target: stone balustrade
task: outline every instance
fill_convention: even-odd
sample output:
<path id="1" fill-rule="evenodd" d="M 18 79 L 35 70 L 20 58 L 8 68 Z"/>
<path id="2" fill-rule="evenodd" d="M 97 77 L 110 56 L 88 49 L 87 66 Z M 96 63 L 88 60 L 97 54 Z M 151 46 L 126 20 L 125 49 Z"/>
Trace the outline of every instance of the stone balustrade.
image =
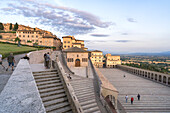
<path id="1" fill-rule="evenodd" d="M 139 76 L 143 77 L 156 82 L 169 86 L 170 86 L 170 75 L 157 72 L 153 71 L 151 71 L 143 69 L 133 67 L 122 65 L 117 65 L 117 69 L 118 67 L 120 69 L 136 75 Z"/>

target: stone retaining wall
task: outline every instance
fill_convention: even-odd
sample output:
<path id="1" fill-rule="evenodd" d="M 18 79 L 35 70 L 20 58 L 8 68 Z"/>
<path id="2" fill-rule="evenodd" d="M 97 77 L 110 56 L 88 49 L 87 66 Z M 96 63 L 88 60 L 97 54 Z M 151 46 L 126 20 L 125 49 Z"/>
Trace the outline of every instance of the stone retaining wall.
<path id="1" fill-rule="evenodd" d="M 28 57 L 30 58 L 29 63 L 32 64 L 37 64 L 45 62 L 44 61 L 44 54 L 48 52 L 51 54 L 52 50 L 51 49 L 47 49 L 45 50 L 35 51 L 28 53 Z"/>
<path id="2" fill-rule="evenodd" d="M 45 113 L 45 109 L 43 105 L 42 101 L 40 97 L 39 92 L 37 87 L 33 76 L 29 65 L 28 61 L 24 59 L 21 59 L 18 64 L 15 70 L 8 81 L 8 82 L 4 88 L 0 95 L 0 113 Z"/>

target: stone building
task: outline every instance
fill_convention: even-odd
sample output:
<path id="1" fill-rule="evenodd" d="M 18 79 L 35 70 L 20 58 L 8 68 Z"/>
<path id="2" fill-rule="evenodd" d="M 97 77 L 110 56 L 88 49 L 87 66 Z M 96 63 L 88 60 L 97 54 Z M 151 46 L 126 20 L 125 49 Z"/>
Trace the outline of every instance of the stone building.
<path id="1" fill-rule="evenodd" d="M 117 66 L 117 64 L 121 64 L 120 56 L 112 56 L 111 54 L 107 54 L 105 55 L 106 59 L 106 67 L 109 68 L 113 68 Z"/>
<path id="2" fill-rule="evenodd" d="M 25 44 L 28 45 L 33 44 L 31 45 L 36 44 L 43 46 L 56 47 L 56 49 L 60 49 L 61 44 L 61 40 L 54 35 L 50 35 L 45 32 L 41 31 L 27 30 L 17 30 L 16 34 L 19 39 L 20 37 L 21 43 L 21 44 Z"/>
<path id="3" fill-rule="evenodd" d="M 66 58 L 68 68 L 69 67 L 84 67 L 88 66 L 88 54 L 89 52 L 80 48 L 76 47 L 70 47 L 72 48 L 64 49 L 63 50 L 64 54 Z"/>
<path id="4" fill-rule="evenodd" d="M 82 40 L 78 40 L 74 38 L 76 37 L 72 36 L 66 36 L 62 37 L 63 39 L 63 49 L 67 49 L 72 47 L 76 47 L 80 48 L 84 50 L 86 50 L 88 49 L 84 47 L 84 41 Z"/>
<path id="5" fill-rule="evenodd" d="M 96 51 L 91 51 L 91 57 L 90 57 L 93 64 L 97 67 L 98 67 L 102 68 L 103 66 L 103 52 L 98 50 L 94 50 Z"/>

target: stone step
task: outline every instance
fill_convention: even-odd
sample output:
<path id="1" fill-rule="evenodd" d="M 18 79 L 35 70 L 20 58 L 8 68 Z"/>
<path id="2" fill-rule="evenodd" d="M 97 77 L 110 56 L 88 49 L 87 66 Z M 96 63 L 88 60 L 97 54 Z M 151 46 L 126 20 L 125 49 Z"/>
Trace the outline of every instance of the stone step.
<path id="1" fill-rule="evenodd" d="M 79 103 L 82 105 L 80 106 L 88 105 L 88 104 L 96 102 L 96 100 L 94 99 L 89 100 L 84 102 Z"/>
<path id="2" fill-rule="evenodd" d="M 43 71 L 33 72 L 33 74 L 41 73 L 50 72 L 58 72 L 58 70 L 46 70 L 48 71 Z"/>
<path id="3" fill-rule="evenodd" d="M 82 106 L 83 110 L 95 107 L 97 106 L 97 103 L 90 103 L 90 104 Z"/>
<path id="4" fill-rule="evenodd" d="M 94 113 L 101 113 L 100 110 L 96 110 L 98 111 L 91 112 Z"/>
<path id="5" fill-rule="evenodd" d="M 38 88 L 39 90 L 49 88 L 55 87 L 62 86 L 62 83 L 60 82 L 61 83 L 49 84 L 41 86 L 38 86 Z"/>
<path id="6" fill-rule="evenodd" d="M 75 85 L 71 84 L 75 89 L 80 88 L 88 87 L 86 88 L 90 87 L 93 87 L 93 84 L 83 84 Z"/>
<path id="7" fill-rule="evenodd" d="M 41 86 L 44 85 L 42 86 L 50 84 L 60 83 L 62 81 L 60 80 L 54 80 L 52 81 L 47 81 L 39 82 L 38 81 L 37 86 Z"/>
<path id="8" fill-rule="evenodd" d="M 59 74 L 58 72 L 50 72 L 46 73 L 40 73 L 32 74 L 35 76 L 39 76 L 46 75 Z"/>
<path id="9" fill-rule="evenodd" d="M 65 102 L 68 102 L 68 99 L 65 97 L 57 99 L 56 99 L 49 101 L 44 102 L 44 106 L 46 107 L 58 104 Z"/>
<path id="10" fill-rule="evenodd" d="M 76 95 L 78 98 L 91 96 L 95 95 L 93 91 L 92 93 L 84 94 L 83 95 L 79 94 Z"/>
<path id="11" fill-rule="evenodd" d="M 85 87 L 77 88 L 73 87 L 75 92 L 81 91 L 85 91 L 89 89 L 93 91 L 94 89 L 94 87 L 92 86 L 90 87 Z"/>
<path id="12" fill-rule="evenodd" d="M 45 102 L 53 100 L 60 98 L 63 98 L 68 96 L 64 93 L 60 93 L 62 94 L 55 95 L 44 97 L 42 99 L 43 102 Z"/>
<path id="13" fill-rule="evenodd" d="M 48 89 L 42 89 L 38 91 L 41 93 L 45 93 L 50 92 L 55 90 L 64 89 L 64 88 L 61 84 L 60 86 L 47 88 Z"/>
<path id="14" fill-rule="evenodd" d="M 36 83 L 41 82 L 48 81 L 59 80 L 59 77 L 55 77 L 51 78 L 45 78 L 36 80 L 35 78 Z"/>
<path id="15" fill-rule="evenodd" d="M 94 90 L 92 90 L 88 89 L 90 90 L 81 91 L 77 92 L 79 91 L 75 92 L 76 95 L 81 95 L 91 93 L 93 92 L 94 94 Z"/>
<path id="16" fill-rule="evenodd" d="M 78 99 L 80 103 L 83 102 L 91 100 L 97 98 L 93 95 L 89 97 L 84 97 L 78 98 Z"/>
<path id="17" fill-rule="evenodd" d="M 94 112 L 94 113 L 99 111 L 99 110 L 98 106 L 84 110 L 84 113 L 90 113 Z"/>
<path id="18" fill-rule="evenodd" d="M 63 93 L 65 93 L 65 90 L 63 89 L 61 89 L 59 90 L 46 93 L 40 94 L 41 98 L 49 96 L 56 95 Z"/>
<path id="19" fill-rule="evenodd" d="M 70 107 L 68 102 L 62 102 L 64 103 L 57 104 L 50 106 L 46 107 L 46 112 L 49 113 L 63 113 L 71 111 L 71 107 Z"/>
<path id="20" fill-rule="evenodd" d="M 51 74 L 49 75 L 45 75 L 39 76 L 41 75 L 37 76 L 34 76 L 34 78 L 38 80 L 38 79 L 47 78 L 59 77 L 59 75 L 55 74 Z"/>
<path id="21" fill-rule="evenodd" d="M 75 80 L 74 82 L 72 81 L 71 80 L 71 84 L 76 85 L 78 85 L 83 84 L 81 85 L 86 84 L 93 84 L 93 81 L 79 81 Z"/>

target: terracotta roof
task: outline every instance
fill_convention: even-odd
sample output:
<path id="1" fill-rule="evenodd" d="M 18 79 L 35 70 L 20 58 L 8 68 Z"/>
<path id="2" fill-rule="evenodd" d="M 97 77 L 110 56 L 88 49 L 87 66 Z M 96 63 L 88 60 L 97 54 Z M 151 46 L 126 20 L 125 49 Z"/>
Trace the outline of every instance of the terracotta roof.
<path id="1" fill-rule="evenodd" d="M 93 50 L 95 51 L 90 51 L 93 52 L 103 52 L 99 50 Z"/>
<path id="2" fill-rule="evenodd" d="M 82 49 L 77 47 L 70 47 L 72 48 L 64 49 L 63 52 L 84 52 L 88 53 L 88 51 Z"/>

